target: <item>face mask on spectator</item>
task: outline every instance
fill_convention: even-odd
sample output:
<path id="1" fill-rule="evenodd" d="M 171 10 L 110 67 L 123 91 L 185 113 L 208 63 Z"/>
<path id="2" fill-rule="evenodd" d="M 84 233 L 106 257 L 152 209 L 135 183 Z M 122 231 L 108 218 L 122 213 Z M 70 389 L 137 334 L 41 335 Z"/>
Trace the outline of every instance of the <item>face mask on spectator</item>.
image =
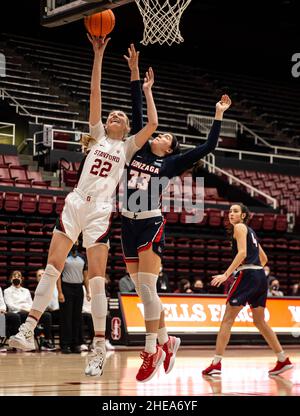
<path id="1" fill-rule="evenodd" d="M 16 286 L 20 285 L 21 281 L 21 280 L 17 278 L 13 278 L 15 279 L 12 279 L 12 284 Z"/>

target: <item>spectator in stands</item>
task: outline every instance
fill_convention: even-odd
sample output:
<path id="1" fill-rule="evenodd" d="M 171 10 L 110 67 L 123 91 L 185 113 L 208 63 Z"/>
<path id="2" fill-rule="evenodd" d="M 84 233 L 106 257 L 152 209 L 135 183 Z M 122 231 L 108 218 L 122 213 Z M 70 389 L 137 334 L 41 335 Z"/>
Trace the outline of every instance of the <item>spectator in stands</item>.
<path id="1" fill-rule="evenodd" d="M 161 267 L 160 270 L 158 277 L 157 284 L 157 292 L 160 293 L 170 293 L 171 291 L 167 274 L 163 272 L 163 267 Z"/>
<path id="2" fill-rule="evenodd" d="M 19 324 L 20 326 L 19 318 L 17 315 L 11 312 L 7 312 L 7 307 L 5 303 L 3 295 L 2 289 L 0 286 L 0 313 L 1 315 L 5 315 L 5 322 L 6 332 L 5 336 L 8 337 L 12 335 L 14 335 L 18 332 Z M 1 347 L 0 346 L 0 351 L 5 352 L 7 348 Z"/>
<path id="3" fill-rule="evenodd" d="M 280 286 L 279 280 L 275 278 L 270 281 L 268 291 L 268 297 L 278 296 L 276 297 L 284 296 L 284 294 L 283 292 L 279 290 Z"/>
<path id="4" fill-rule="evenodd" d="M 193 289 L 193 293 L 204 294 L 202 293 L 207 293 L 205 289 L 204 290 L 204 285 L 202 279 L 198 278 L 194 280 L 192 291 Z"/>
<path id="5" fill-rule="evenodd" d="M 17 270 L 12 272 L 10 280 L 11 280 L 11 286 L 4 290 L 4 300 L 7 306 L 9 312 L 15 313 L 19 320 L 19 326 L 24 323 L 27 317 L 32 305 L 32 300 L 30 292 L 27 288 L 22 287 L 23 277 L 21 272 Z M 44 312 L 40 320 L 43 330 L 45 336 L 41 344 L 41 349 L 48 351 L 54 351 L 55 349 L 52 338 L 52 320 L 50 312 Z M 36 336 L 41 330 L 39 326 L 35 332 Z"/>
<path id="6" fill-rule="evenodd" d="M 289 290 L 289 294 L 287 295 L 292 296 L 296 296 L 296 297 L 300 296 L 300 283 L 298 282 L 295 283 L 291 286 Z"/>
<path id="7" fill-rule="evenodd" d="M 194 292 L 192 291 L 190 281 L 186 279 L 181 279 L 178 283 L 178 289 L 175 290 L 174 293 L 184 293 L 189 294 Z"/>
<path id="8" fill-rule="evenodd" d="M 119 291 L 122 293 L 135 292 L 135 287 L 134 283 L 130 277 L 128 273 L 126 273 L 119 281 Z"/>
<path id="9" fill-rule="evenodd" d="M 90 300 L 90 294 L 87 273 L 87 266 L 85 258 L 78 253 L 77 245 L 74 245 L 71 250 L 66 260 L 62 273 L 57 282 L 59 306 L 60 312 L 60 338 L 61 352 L 66 354 L 71 353 L 81 353 L 81 338 L 80 340 L 82 318 L 81 318 L 83 303 L 83 284 L 85 285 L 87 294 L 86 295 L 88 300 Z"/>
<path id="10" fill-rule="evenodd" d="M 265 267 L 264 265 L 264 270 L 267 278 L 268 280 L 268 285 L 269 285 L 271 281 L 275 279 L 275 276 L 270 275 L 270 267 L 266 265 Z"/>

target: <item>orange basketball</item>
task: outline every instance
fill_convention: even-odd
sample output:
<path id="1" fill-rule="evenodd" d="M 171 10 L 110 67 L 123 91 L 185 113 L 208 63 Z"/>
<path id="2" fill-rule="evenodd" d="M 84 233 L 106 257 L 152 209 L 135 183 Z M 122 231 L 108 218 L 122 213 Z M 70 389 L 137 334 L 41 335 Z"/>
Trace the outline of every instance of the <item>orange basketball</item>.
<path id="1" fill-rule="evenodd" d="M 103 37 L 110 33 L 113 29 L 115 25 L 115 18 L 114 14 L 110 8 L 108 10 L 85 17 L 84 20 L 85 26 L 90 35 L 99 37 Z"/>

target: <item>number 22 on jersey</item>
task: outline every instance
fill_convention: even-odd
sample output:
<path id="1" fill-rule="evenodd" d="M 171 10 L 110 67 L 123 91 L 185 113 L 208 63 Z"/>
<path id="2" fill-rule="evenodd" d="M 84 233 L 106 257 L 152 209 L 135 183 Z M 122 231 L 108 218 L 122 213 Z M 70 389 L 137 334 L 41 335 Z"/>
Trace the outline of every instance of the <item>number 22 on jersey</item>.
<path id="1" fill-rule="evenodd" d="M 91 174 L 103 177 L 107 177 L 112 167 L 112 164 L 106 161 L 102 163 L 102 160 L 100 159 L 95 159 L 95 163 L 91 168 L 90 172 Z"/>

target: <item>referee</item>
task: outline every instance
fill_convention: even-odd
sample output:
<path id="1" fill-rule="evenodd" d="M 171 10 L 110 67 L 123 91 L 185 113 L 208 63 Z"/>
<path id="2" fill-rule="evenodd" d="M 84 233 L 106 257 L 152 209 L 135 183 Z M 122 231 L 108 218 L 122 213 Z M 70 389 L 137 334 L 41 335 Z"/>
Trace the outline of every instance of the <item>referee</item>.
<path id="1" fill-rule="evenodd" d="M 83 283 L 87 291 L 87 298 L 90 298 L 87 277 L 87 267 L 85 258 L 77 252 L 77 245 L 74 245 L 71 250 L 66 260 L 64 268 L 60 277 L 57 282 L 59 306 L 60 306 L 60 340 L 61 352 L 66 354 L 71 353 L 81 353 L 80 342 L 81 327 L 82 322 L 81 315 L 84 295 L 83 290 Z"/>

